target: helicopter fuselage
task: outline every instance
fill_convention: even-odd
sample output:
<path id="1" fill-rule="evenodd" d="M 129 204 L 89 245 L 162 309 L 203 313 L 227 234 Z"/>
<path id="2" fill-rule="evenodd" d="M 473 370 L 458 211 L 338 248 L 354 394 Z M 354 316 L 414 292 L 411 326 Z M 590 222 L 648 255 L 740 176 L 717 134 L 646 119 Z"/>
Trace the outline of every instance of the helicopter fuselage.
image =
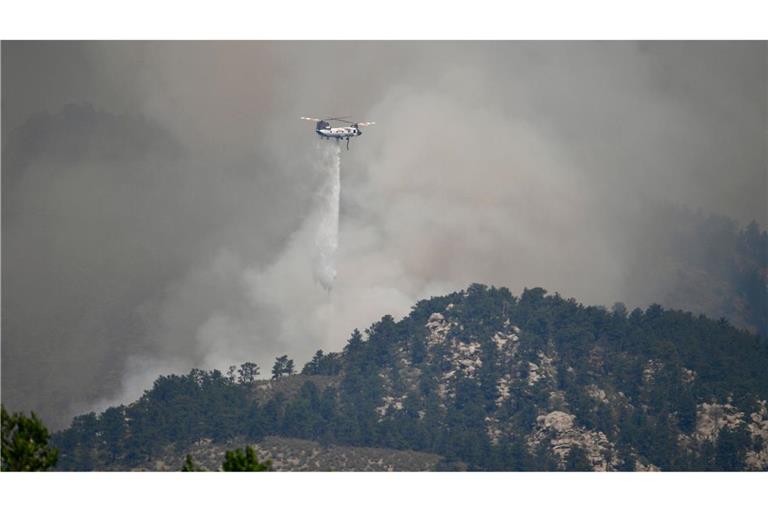
<path id="1" fill-rule="evenodd" d="M 371 121 L 361 122 L 355 122 L 338 117 L 322 119 L 307 117 L 300 117 L 303 120 L 316 122 L 315 131 L 322 139 L 334 139 L 338 142 L 342 140 L 346 140 L 346 146 L 348 150 L 350 139 L 362 135 L 361 127 L 371 126 L 376 123 Z M 336 121 L 338 122 L 351 123 L 345 126 L 332 127 L 329 121 Z"/>
<path id="2" fill-rule="evenodd" d="M 360 136 L 362 133 L 359 128 L 352 126 L 345 127 L 337 127 L 333 128 L 329 127 L 316 129 L 316 133 L 322 137 L 340 139 L 348 139 L 352 137 Z"/>

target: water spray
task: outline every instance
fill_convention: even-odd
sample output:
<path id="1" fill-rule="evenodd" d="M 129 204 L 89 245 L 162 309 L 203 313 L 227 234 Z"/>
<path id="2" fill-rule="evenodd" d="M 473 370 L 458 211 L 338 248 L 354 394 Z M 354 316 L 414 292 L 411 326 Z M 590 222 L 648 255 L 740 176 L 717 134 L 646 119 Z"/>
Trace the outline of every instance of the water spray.
<path id="1" fill-rule="evenodd" d="M 318 196 L 318 222 L 315 240 L 314 278 L 324 289 L 331 292 L 336 275 L 336 255 L 338 247 L 339 233 L 340 190 L 341 186 L 340 175 L 340 147 L 336 144 L 320 144 L 318 164 L 323 180 Z"/>

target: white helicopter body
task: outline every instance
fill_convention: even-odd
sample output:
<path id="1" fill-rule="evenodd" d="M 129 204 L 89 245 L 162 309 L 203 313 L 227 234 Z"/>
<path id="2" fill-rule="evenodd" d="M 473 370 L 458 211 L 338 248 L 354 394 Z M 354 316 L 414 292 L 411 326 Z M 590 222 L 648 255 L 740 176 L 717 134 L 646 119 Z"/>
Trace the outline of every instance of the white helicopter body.
<path id="1" fill-rule="evenodd" d="M 316 122 L 315 132 L 323 139 L 335 139 L 338 141 L 347 140 L 347 149 L 349 149 L 349 139 L 363 135 L 360 127 L 363 127 L 375 124 L 374 122 L 353 122 L 340 118 L 331 118 L 323 119 L 304 117 L 300 118 L 304 120 Z M 332 127 L 329 121 L 340 121 L 350 123 L 348 126 Z"/>

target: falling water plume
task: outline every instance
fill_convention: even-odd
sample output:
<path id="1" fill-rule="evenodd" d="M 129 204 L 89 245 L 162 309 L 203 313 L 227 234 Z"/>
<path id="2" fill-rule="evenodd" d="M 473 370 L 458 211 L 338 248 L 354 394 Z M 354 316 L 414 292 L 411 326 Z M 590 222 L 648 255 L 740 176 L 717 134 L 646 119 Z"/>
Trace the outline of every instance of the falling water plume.
<path id="1" fill-rule="evenodd" d="M 315 243 L 315 254 L 314 277 L 327 291 L 331 291 L 336 275 L 336 253 L 338 248 L 339 234 L 339 207 L 341 182 L 340 181 L 340 146 L 336 144 L 322 144 L 320 150 L 321 155 L 318 161 L 319 170 L 322 174 L 323 182 L 318 196 L 319 214 Z"/>

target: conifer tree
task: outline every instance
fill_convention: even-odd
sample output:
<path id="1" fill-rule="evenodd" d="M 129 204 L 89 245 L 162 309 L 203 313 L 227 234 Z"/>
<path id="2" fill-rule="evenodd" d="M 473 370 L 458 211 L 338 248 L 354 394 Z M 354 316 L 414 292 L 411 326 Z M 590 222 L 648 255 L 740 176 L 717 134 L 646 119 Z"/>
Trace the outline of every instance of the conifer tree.
<path id="1" fill-rule="evenodd" d="M 260 463 L 254 450 L 251 446 L 246 446 L 245 451 L 238 449 L 231 451 L 227 451 L 225 455 L 225 460 L 222 466 L 222 470 L 228 472 L 251 471 L 255 472 L 266 471 L 271 471 L 272 461 L 268 459 L 265 463 Z"/>
<path id="2" fill-rule="evenodd" d="M 58 449 L 49 446 L 49 433 L 46 427 L 33 411 L 29 418 L 22 413 L 9 414 L 3 405 L 1 409 L 2 423 L 2 432 L 1 467 L 3 471 L 44 471 L 54 466 L 58 459 Z"/>

